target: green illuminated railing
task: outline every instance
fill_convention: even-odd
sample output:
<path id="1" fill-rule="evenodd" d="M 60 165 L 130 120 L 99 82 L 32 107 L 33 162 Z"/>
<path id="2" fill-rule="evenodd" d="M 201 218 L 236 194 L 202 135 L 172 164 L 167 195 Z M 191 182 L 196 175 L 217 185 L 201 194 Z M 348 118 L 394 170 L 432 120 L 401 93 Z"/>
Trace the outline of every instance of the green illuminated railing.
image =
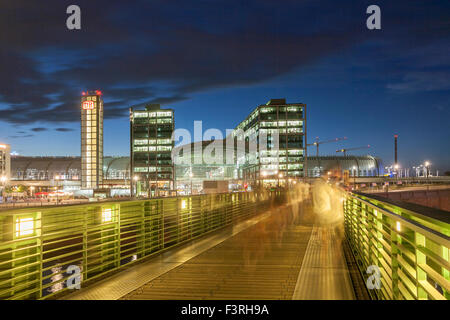
<path id="1" fill-rule="evenodd" d="M 370 265 L 377 266 L 380 272 L 381 288 L 368 290 L 369 294 L 375 299 L 413 300 L 418 299 L 450 300 L 450 264 L 449 259 L 450 237 L 450 218 L 446 212 L 430 209 L 431 214 L 424 214 L 423 210 L 414 211 L 414 206 L 398 206 L 391 201 L 372 196 L 347 193 L 344 199 L 344 213 L 346 234 L 362 274 L 367 278 L 367 271 Z"/>
<path id="2" fill-rule="evenodd" d="M 81 271 L 82 285 L 151 255 L 209 232 L 256 214 L 262 208 L 279 198 L 275 193 L 249 193 L 216 194 L 131 201 L 106 202 L 45 208 L 32 208 L 11 210 L 0 213 L 0 299 L 47 299 L 68 290 L 67 281 L 73 274 L 67 270 L 70 266 L 77 266 Z"/>

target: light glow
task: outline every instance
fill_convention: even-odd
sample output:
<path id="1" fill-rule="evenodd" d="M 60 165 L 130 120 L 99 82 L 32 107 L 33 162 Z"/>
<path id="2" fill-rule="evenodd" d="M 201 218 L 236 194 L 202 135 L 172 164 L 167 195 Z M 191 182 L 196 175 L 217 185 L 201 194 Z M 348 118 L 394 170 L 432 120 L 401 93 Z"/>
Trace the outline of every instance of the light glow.
<path id="1" fill-rule="evenodd" d="M 90 110 L 94 109 L 95 106 L 94 101 L 84 101 L 82 105 L 83 110 Z"/>
<path id="2" fill-rule="evenodd" d="M 28 235 L 32 235 L 34 232 L 34 219 L 30 217 L 28 218 L 17 218 L 16 221 L 16 229 L 15 231 L 16 237 L 20 237 Z"/>
<path id="3" fill-rule="evenodd" d="M 103 224 L 105 222 L 111 222 L 112 220 L 112 209 L 110 208 L 106 208 L 102 210 L 102 220 Z"/>

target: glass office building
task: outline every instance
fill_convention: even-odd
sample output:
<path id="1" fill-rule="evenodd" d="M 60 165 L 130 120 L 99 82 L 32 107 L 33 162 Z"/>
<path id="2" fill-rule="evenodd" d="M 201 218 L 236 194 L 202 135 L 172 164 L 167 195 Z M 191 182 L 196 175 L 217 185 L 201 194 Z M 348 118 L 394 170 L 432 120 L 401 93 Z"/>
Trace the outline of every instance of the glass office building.
<path id="1" fill-rule="evenodd" d="M 237 137 L 244 138 L 247 144 L 251 142 L 252 137 L 256 137 L 258 148 L 255 150 L 248 149 L 246 156 L 244 168 L 244 180 L 249 181 L 258 181 L 264 184 L 283 184 L 287 181 L 304 177 L 306 166 L 306 105 L 302 103 L 286 103 L 286 99 L 271 99 L 265 105 L 261 105 L 255 108 L 248 117 L 237 126 L 233 134 Z M 263 141 L 259 141 L 261 133 L 267 135 L 267 147 L 261 149 Z M 275 141 L 278 134 L 278 149 Z"/>
<path id="2" fill-rule="evenodd" d="M 171 157 L 171 154 L 174 143 L 172 140 L 172 134 L 174 130 L 174 113 L 172 109 L 162 109 L 159 104 L 148 104 L 143 110 L 136 107 L 130 107 L 130 144 L 131 166 L 132 178 L 130 187 L 133 195 L 151 197 L 170 195 L 174 189 L 174 168 Z"/>
<path id="3" fill-rule="evenodd" d="M 102 187 L 103 181 L 103 102 L 101 90 L 82 92 L 81 103 L 81 189 L 97 189 Z"/>

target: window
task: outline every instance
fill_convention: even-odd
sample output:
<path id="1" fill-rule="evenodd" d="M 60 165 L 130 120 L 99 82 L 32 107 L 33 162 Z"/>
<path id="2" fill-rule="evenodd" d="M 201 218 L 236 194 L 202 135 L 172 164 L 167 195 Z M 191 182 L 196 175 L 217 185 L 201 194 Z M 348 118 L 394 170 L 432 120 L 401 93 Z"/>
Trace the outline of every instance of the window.
<path id="1" fill-rule="evenodd" d="M 143 118 L 148 117 L 148 113 L 146 112 L 135 112 L 134 115 L 135 118 Z"/>

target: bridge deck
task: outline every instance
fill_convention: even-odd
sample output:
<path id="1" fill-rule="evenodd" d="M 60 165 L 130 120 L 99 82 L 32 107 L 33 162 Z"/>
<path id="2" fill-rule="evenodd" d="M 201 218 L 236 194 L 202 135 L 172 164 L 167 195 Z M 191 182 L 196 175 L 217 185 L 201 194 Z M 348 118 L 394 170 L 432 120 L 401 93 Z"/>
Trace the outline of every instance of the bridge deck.
<path id="1" fill-rule="evenodd" d="M 354 294 L 337 234 L 333 230 L 315 227 L 310 223 L 304 223 L 302 211 L 311 209 L 304 206 L 295 212 L 289 207 L 284 207 L 229 229 L 207 237 L 196 244 L 166 253 L 148 263 L 144 263 L 107 280 L 72 295 L 70 299 L 251 299 L 354 299 Z M 321 296 L 322 292 L 330 292 Z"/>

